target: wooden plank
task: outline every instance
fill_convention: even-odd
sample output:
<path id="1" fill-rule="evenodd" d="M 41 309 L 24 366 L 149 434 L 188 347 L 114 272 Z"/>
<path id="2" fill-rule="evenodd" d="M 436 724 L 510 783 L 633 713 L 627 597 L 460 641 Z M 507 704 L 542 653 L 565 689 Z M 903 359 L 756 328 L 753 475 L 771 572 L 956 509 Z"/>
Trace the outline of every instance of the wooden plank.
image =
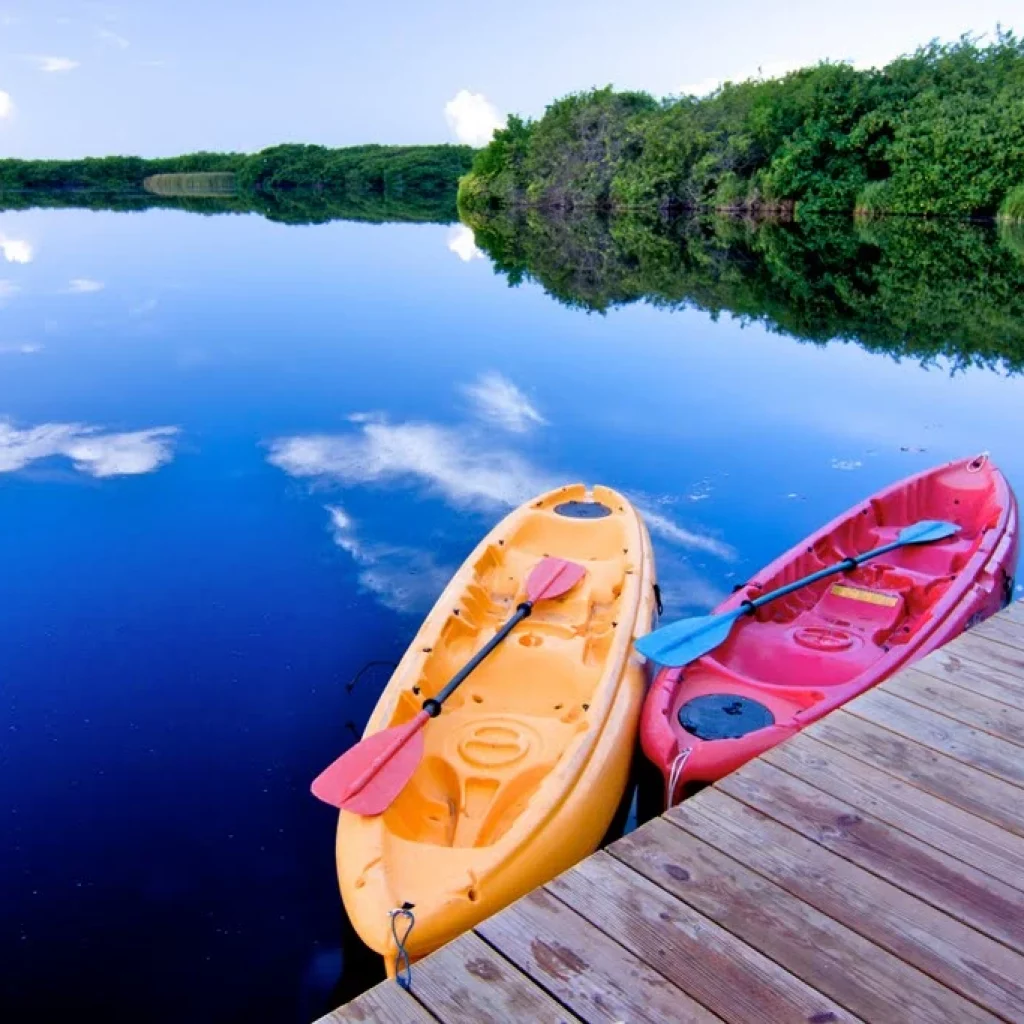
<path id="1" fill-rule="evenodd" d="M 534 1021 L 549 1024 L 575 1022 L 579 1019 L 556 1002 L 475 934 L 469 931 L 413 966 L 413 993 L 439 1020 L 463 1020 L 483 1024 L 506 1024 L 510 1021 Z"/>
<path id="2" fill-rule="evenodd" d="M 1011 602 L 1008 606 L 999 613 L 999 617 L 1012 621 L 1024 626 L 1024 599 L 1020 599 Z"/>
<path id="3" fill-rule="evenodd" d="M 588 1023 L 601 1021 L 658 1024 L 668 1020 L 701 1024 L 720 1020 L 673 984 L 546 890 L 537 890 L 477 927 L 477 932 L 522 970 Z"/>
<path id="4" fill-rule="evenodd" d="M 1011 647 L 1024 654 L 1024 631 L 1017 622 L 999 616 L 995 616 L 971 628 L 971 633 Z"/>
<path id="5" fill-rule="evenodd" d="M 1009 646 L 986 638 L 969 631 L 956 638 L 945 649 L 977 663 L 1008 672 L 1017 679 L 1024 679 L 1024 654 Z"/>
<path id="6" fill-rule="evenodd" d="M 975 867 L 1013 887 L 1024 890 L 1024 839 L 825 744 L 806 733 L 762 755 L 767 762 L 904 832 Z"/>
<path id="7" fill-rule="evenodd" d="M 1010 672 L 975 662 L 964 656 L 958 644 L 952 644 L 913 664 L 915 670 L 932 677 L 1020 709 L 1024 711 L 1024 674 L 1017 676 Z"/>
<path id="8" fill-rule="evenodd" d="M 745 1024 L 751 1021 L 848 1021 L 856 1018 L 754 949 L 629 868 L 602 850 L 546 885 L 549 890 L 724 1020 Z"/>
<path id="9" fill-rule="evenodd" d="M 1024 712 L 984 696 L 947 684 L 910 668 L 903 670 L 881 685 L 881 689 L 911 702 L 930 709 L 1024 748 Z"/>
<path id="10" fill-rule="evenodd" d="M 955 759 L 978 768 L 1017 786 L 1024 787 L 1024 759 L 1018 746 L 876 688 L 867 692 L 845 706 L 847 712 L 947 754 Z"/>
<path id="11" fill-rule="evenodd" d="M 315 1024 L 436 1024 L 436 1019 L 429 1013 L 409 994 L 392 980 L 370 989 L 353 1000 L 319 1019 Z"/>
<path id="12" fill-rule="evenodd" d="M 1015 834 L 1024 836 L 1024 803 L 1016 786 L 957 761 L 930 748 L 840 710 L 829 715 L 802 733 L 869 764 Z"/>
<path id="13" fill-rule="evenodd" d="M 780 822 L 899 887 L 1018 951 L 1024 950 L 1024 892 L 1017 890 L 930 846 L 857 811 L 853 806 L 809 785 L 762 760 L 754 760 L 717 784 L 723 791 L 748 804 L 760 808 Z"/>
<path id="14" fill-rule="evenodd" d="M 935 1022 L 995 1021 L 991 1014 L 952 992 L 928 976 L 729 857 L 664 820 L 657 820 L 609 847 L 607 851 L 723 927 L 847 1009 L 867 1020 L 891 1020 Z"/>
<path id="15" fill-rule="evenodd" d="M 669 810 L 666 819 L 759 873 L 796 896 L 954 990 L 1009 1020 L 1024 1020 L 1024 958 L 863 869 L 839 857 L 760 812 L 726 795 L 715 787 Z"/>

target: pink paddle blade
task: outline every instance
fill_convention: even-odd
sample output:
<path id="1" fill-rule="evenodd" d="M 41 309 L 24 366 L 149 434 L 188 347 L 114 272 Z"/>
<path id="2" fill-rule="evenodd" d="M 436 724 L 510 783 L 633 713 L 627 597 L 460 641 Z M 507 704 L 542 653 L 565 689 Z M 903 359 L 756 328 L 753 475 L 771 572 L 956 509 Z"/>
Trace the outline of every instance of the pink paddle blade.
<path id="1" fill-rule="evenodd" d="M 359 742 L 322 772 L 313 782 L 311 788 L 317 798 L 335 807 L 367 816 L 380 815 L 396 799 L 415 771 L 423 757 L 424 743 L 422 728 L 430 715 L 421 710 L 410 722 L 380 731 Z"/>
<path id="2" fill-rule="evenodd" d="M 532 570 L 527 581 L 526 589 L 528 600 L 532 603 L 561 596 L 570 590 L 584 577 L 586 570 L 583 566 L 560 558 L 546 557 Z"/>

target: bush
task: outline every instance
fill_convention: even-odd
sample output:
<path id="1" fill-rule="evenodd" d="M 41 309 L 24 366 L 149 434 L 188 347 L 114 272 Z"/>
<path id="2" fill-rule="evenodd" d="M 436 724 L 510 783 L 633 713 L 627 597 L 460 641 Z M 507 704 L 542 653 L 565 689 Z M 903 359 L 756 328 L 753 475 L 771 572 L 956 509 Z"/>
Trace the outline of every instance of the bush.
<path id="1" fill-rule="evenodd" d="M 645 94 L 613 92 L 610 88 L 569 96 L 551 105 L 536 123 L 517 120 L 513 135 L 500 134 L 476 158 L 464 201 L 476 206 L 530 205 L 559 208 L 701 208 L 736 205 L 801 206 L 803 212 L 896 212 L 923 215 L 991 215 L 1020 177 L 1020 154 L 1024 152 L 1024 41 L 1001 31 L 987 47 L 968 37 L 949 45 L 932 44 L 879 70 L 858 71 L 845 64 L 824 63 L 776 79 L 728 83 L 704 99 L 687 96 L 658 103 Z"/>

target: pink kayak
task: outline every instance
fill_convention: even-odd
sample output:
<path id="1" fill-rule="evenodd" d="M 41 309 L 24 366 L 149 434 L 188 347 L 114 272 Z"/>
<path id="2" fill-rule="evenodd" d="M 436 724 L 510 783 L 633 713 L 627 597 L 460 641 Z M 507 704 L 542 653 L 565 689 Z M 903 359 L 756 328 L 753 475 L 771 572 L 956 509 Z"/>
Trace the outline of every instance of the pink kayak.
<path id="1" fill-rule="evenodd" d="M 900 547 L 845 573 L 808 585 L 737 620 L 726 642 L 682 668 L 663 668 L 656 674 L 641 716 L 643 751 L 665 776 L 667 804 L 728 773 L 1000 609 L 1011 599 L 1018 549 L 1017 501 L 1006 479 L 986 455 L 945 464 L 895 484 L 849 510 L 776 560 L 715 609 L 721 613 L 847 558 L 890 543 L 902 529 L 920 520 L 946 520 L 961 527 L 954 536 L 934 543 Z"/>

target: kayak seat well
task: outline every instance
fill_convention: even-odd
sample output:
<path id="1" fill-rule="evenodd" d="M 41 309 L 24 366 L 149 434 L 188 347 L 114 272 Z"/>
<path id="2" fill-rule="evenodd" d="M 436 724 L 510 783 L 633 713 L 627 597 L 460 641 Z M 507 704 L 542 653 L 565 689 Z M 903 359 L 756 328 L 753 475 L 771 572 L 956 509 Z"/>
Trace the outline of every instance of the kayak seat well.
<path id="1" fill-rule="evenodd" d="M 412 718 L 424 697 L 434 696 L 525 600 L 520 585 L 539 558 L 553 553 L 586 566 L 584 580 L 561 598 L 541 603 L 448 700 L 443 711 L 425 730 L 426 755 L 408 785 L 383 816 L 386 828 L 398 838 L 436 846 L 479 847 L 493 844 L 508 832 L 539 788 L 591 728 L 588 710 L 603 679 L 609 653 L 617 638 L 621 598 L 627 577 L 634 569 L 629 554 L 629 521 L 621 509 L 583 522 L 558 515 L 553 509 L 531 508 L 508 536 L 487 546 L 473 564 L 473 577 L 442 625 L 437 643 L 423 651 L 415 689 L 401 693 L 391 724 Z"/>

